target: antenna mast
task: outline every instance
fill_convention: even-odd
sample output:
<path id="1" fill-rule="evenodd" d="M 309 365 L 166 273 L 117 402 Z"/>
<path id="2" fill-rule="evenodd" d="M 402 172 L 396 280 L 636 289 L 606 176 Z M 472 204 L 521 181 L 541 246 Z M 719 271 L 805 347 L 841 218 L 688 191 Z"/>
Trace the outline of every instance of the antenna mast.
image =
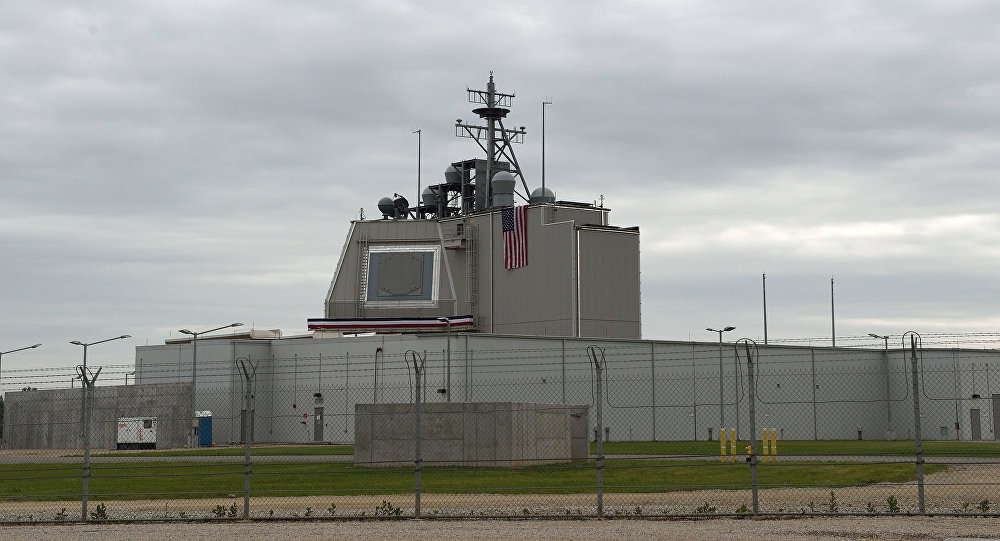
<path id="1" fill-rule="evenodd" d="M 456 122 L 456 136 L 474 139 L 487 156 L 487 193 L 486 201 L 490 201 L 493 195 L 489 180 L 491 180 L 496 169 L 496 164 L 503 159 L 508 160 L 513 169 L 511 173 L 520 179 L 525 192 L 525 201 L 530 193 L 512 147 L 512 143 L 522 144 L 526 133 L 524 126 L 508 130 L 504 125 L 503 120 L 509 112 L 514 95 L 496 91 L 492 70 L 486 90 L 475 90 L 467 88 L 468 99 L 470 103 L 482 104 L 486 106 L 477 108 L 472 111 L 486 121 L 486 126 L 466 124 L 460 120 Z M 477 185 L 477 190 L 483 189 Z"/>

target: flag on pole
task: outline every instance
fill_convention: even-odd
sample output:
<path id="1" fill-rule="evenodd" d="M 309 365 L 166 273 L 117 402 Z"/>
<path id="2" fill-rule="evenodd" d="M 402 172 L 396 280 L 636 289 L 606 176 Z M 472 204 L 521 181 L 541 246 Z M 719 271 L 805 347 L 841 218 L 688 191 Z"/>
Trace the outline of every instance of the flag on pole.
<path id="1" fill-rule="evenodd" d="M 526 213 L 527 206 L 516 206 L 502 209 L 502 232 L 504 244 L 504 261 L 505 269 L 513 269 L 527 266 L 527 236 Z"/>

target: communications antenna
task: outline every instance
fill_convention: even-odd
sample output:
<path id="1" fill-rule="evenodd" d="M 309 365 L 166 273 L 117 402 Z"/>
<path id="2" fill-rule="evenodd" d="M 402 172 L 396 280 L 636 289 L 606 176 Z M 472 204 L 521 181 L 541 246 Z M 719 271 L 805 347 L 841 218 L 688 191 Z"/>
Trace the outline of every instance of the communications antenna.
<path id="1" fill-rule="evenodd" d="M 460 119 L 455 123 L 456 136 L 474 139 L 487 156 L 487 187 L 487 202 L 492 199 L 492 187 L 489 181 L 498 169 L 497 163 L 506 160 L 512 166 L 511 174 L 519 178 L 524 189 L 523 199 L 527 200 L 530 193 L 512 147 L 513 143 L 523 143 L 526 132 L 524 125 L 511 130 L 505 127 L 503 120 L 510 111 L 515 94 L 496 91 L 492 70 L 486 90 L 474 90 L 467 87 L 468 102 L 485 105 L 472 111 L 486 121 L 486 126 L 465 123 Z"/>

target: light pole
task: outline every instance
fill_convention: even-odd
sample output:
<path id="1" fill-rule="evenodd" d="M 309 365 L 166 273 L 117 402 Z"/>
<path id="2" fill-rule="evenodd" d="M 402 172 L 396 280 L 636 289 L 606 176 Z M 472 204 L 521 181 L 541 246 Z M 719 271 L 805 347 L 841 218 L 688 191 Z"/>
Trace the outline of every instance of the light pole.
<path id="1" fill-rule="evenodd" d="M 880 335 L 873 333 L 869 333 L 868 336 L 878 339 L 882 339 L 884 343 L 883 362 L 884 360 L 884 375 L 886 383 L 886 393 L 887 425 L 887 437 L 892 428 L 892 421 L 890 399 L 889 361 L 888 358 L 888 335 Z"/>
<path id="2" fill-rule="evenodd" d="M 197 370 L 197 346 L 198 336 L 223 329 L 242 326 L 242 323 L 234 323 L 222 326 L 204 331 L 195 332 L 187 329 L 180 329 L 179 332 L 193 336 L 192 342 L 193 346 L 192 359 L 192 394 L 191 401 L 192 423 L 191 429 L 189 433 L 189 448 L 195 448 L 197 443 L 195 436 L 195 432 L 198 422 L 196 411 L 196 392 Z"/>
<path id="3" fill-rule="evenodd" d="M 90 343 L 73 340 L 71 344 L 83 346 L 83 365 L 80 374 L 82 386 L 82 410 L 81 415 L 84 431 L 83 437 L 85 446 L 84 457 L 83 493 L 82 504 L 82 520 L 87 521 L 87 509 L 89 490 L 90 464 L 90 426 L 88 396 L 94 381 L 89 378 L 87 370 L 87 352 L 89 346 L 117 340 L 130 338 L 130 335 L 123 335 Z"/>
<path id="4" fill-rule="evenodd" d="M 28 346 L 24 347 L 2 352 L 0 352 L 0 375 L 2 375 L 2 359 L 3 355 L 26 350 L 31 349 L 37 348 L 41 346 L 41 343 Z"/>
<path id="5" fill-rule="evenodd" d="M 545 100 L 542 103 L 542 173 L 541 177 L 542 185 L 542 192 L 543 198 L 545 195 L 545 186 L 546 188 L 545 179 L 545 105 L 551 105 L 553 101 Z"/>
<path id="6" fill-rule="evenodd" d="M 130 375 L 135 377 L 136 371 L 125 372 L 125 384 L 127 387 L 128 383 L 128 378 Z M 133 381 L 134 383 L 134 379 L 133 377 Z"/>
<path id="7" fill-rule="evenodd" d="M 446 402 L 451 402 L 451 390 L 450 386 L 451 366 L 451 357 L 450 336 L 451 322 L 449 317 L 438 317 L 436 320 L 447 323 L 447 340 L 446 375 Z"/>
<path id="8" fill-rule="evenodd" d="M 723 355 L 722 334 L 736 329 L 732 326 L 726 326 L 725 328 L 721 329 L 706 328 L 707 331 L 718 333 L 719 341 L 719 373 L 720 417 L 719 430 L 724 429 L 724 403 L 723 370 Z"/>

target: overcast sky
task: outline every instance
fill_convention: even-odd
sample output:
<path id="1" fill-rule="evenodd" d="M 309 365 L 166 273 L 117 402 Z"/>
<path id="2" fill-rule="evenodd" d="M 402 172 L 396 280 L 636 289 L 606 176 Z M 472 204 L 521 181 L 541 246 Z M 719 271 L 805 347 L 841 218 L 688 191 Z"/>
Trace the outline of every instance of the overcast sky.
<path id="1" fill-rule="evenodd" d="M 423 183 L 438 182 L 449 162 L 480 156 L 474 142 L 454 137 L 454 119 L 474 120 L 464 89 L 483 89 L 492 69 L 500 91 L 517 93 L 508 125 L 527 126 L 526 143 L 516 149 L 530 187 L 541 185 L 541 103 L 546 97 L 546 183 L 562 200 L 595 201 L 603 195 L 614 225 L 641 227 L 643 337 L 656 339 L 715 340 L 705 327 L 737 326 L 731 337 L 763 338 L 761 276 L 766 272 L 769 339 L 830 338 L 830 278 L 835 278 L 837 343 L 861 345 L 848 337 L 916 330 L 968 338 L 1000 328 L 1000 203 L 998 123 L 1000 115 L 1000 3 L 993 1 L 706 1 L 485 3 L 481 2 L 135 1 L 116 2 L 6 2 L 0 5 L 0 352 L 39 342 L 42 348 L 3 356 L 3 371 L 77 364 L 83 352 L 69 340 L 91 342 L 126 333 L 133 339 L 91 347 L 90 364 L 131 363 L 136 345 L 161 343 L 181 328 L 206 329 L 235 321 L 292 334 L 303 331 L 308 317 L 323 317 L 323 303 L 351 218 L 376 216 L 380 196 L 416 193 L 416 128 L 423 131 Z"/>

